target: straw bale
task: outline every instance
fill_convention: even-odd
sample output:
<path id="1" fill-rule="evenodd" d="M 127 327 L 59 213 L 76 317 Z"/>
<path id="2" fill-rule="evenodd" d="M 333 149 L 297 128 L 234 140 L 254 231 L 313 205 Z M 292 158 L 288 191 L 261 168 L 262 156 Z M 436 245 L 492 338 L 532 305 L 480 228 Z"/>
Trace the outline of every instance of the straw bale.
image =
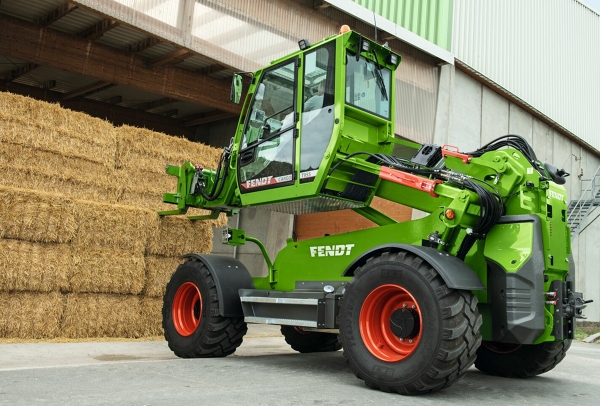
<path id="1" fill-rule="evenodd" d="M 35 243 L 31 242 L 6 239 L 0 239 L 0 291 L 33 291 L 38 292 L 65 291 L 69 288 L 68 275 L 71 263 L 70 247 L 66 244 Z"/>
<path id="2" fill-rule="evenodd" d="M 149 234 L 155 233 L 158 228 L 158 217 L 156 213 L 134 207 L 82 201 L 76 201 L 74 208 L 74 215 L 78 226 L 73 241 L 73 245 L 81 247 L 100 247 L 117 249 L 139 253 L 143 253 L 147 243 Z"/>
<path id="3" fill-rule="evenodd" d="M 163 173 L 159 173 L 148 171 L 136 171 L 135 173 L 130 170 L 115 170 L 116 179 L 123 192 L 120 197 L 118 203 L 125 205 L 130 205 L 148 209 L 153 211 L 164 210 L 172 210 L 175 206 L 169 204 L 163 203 L 163 195 L 168 192 L 175 193 L 177 186 L 177 178 Z"/>
<path id="4" fill-rule="evenodd" d="M 86 114 L 63 108 L 58 104 L 53 104 L 26 97 L 0 91 L 0 141 L 11 142 L 90 160 L 114 167 L 116 148 L 116 135 L 115 130 L 111 123 L 101 119 L 92 117 Z"/>
<path id="5" fill-rule="evenodd" d="M 140 294 L 144 286 L 146 269 L 143 255 L 111 248 L 104 248 L 77 246 L 72 246 L 72 265 L 69 277 L 70 291 L 76 293 L 103 293 Z"/>
<path id="6" fill-rule="evenodd" d="M 71 241 L 75 235 L 76 227 L 74 212 L 74 204 L 73 200 L 57 194 L 0 186 L 0 238 L 18 239 L 37 242 L 46 242 L 63 243 Z"/>
<path id="7" fill-rule="evenodd" d="M 141 333 L 140 322 L 141 317 L 140 298 L 134 295 L 125 295 L 94 293 L 71 293 L 67 297 L 62 326 L 61 336 L 69 338 L 105 337 L 139 337 Z"/>
<path id="8" fill-rule="evenodd" d="M 210 168 L 216 169 L 220 154 L 219 150 L 202 144 L 152 131 L 145 129 L 128 126 L 116 127 L 117 139 L 117 147 L 116 162 L 117 168 L 126 168 L 159 173 L 163 173 L 167 164 L 180 165 L 188 161 Z"/>
<path id="9" fill-rule="evenodd" d="M 223 227 L 227 225 L 228 223 L 228 219 L 225 213 L 221 213 L 217 219 L 211 221 L 211 225 L 213 228 L 216 227 Z"/>
<path id="10" fill-rule="evenodd" d="M 153 211 L 164 211 L 177 209 L 175 205 L 163 202 L 163 195 L 166 193 L 176 193 L 177 182 L 175 177 L 163 173 L 147 172 L 140 173 L 133 177 L 125 170 L 116 170 L 116 176 L 120 187 L 122 187 L 122 192 L 118 200 L 119 204 L 139 207 Z M 194 208 L 189 208 L 186 214 L 190 216 L 209 215 L 211 211 Z M 227 219 L 224 213 L 217 219 L 209 221 L 213 227 L 219 227 L 227 224 Z"/>
<path id="11" fill-rule="evenodd" d="M 63 179 L 47 175 L 36 171 L 35 168 L 31 168 L 16 171 L 11 167 L 0 164 L 0 172 L 4 174 L 0 179 L 0 186 L 5 186 L 15 188 L 20 188 L 26 185 L 27 188 L 33 190 L 43 190 L 43 191 L 62 195 L 66 197 L 99 202 L 112 203 L 117 202 L 120 197 L 122 190 L 111 188 L 104 185 L 84 184 L 80 183 L 73 179 Z"/>
<path id="12" fill-rule="evenodd" d="M 212 249 L 212 228 L 210 222 L 200 221 L 190 221 L 186 217 L 178 216 L 167 216 L 159 219 L 159 224 L 158 231 L 150 235 L 148 242 L 147 254 L 166 256 L 175 256 L 182 255 L 193 252 L 200 253 L 209 253 Z"/>
<path id="13" fill-rule="evenodd" d="M 0 337 L 5 338 L 21 338 L 26 339 L 53 338 L 59 336 L 60 332 L 61 321 L 65 305 L 65 300 L 64 296 L 57 292 L 45 293 L 0 293 Z"/>
<path id="14" fill-rule="evenodd" d="M 163 302 L 162 298 L 142 297 L 141 300 L 141 334 L 146 337 L 150 336 L 163 335 L 164 331 L 162 327 L 162 312 Z"/>
<path id="15" fill-rule="evenodd" d="M 83 159 L 66 156 L 58 153 L 50 152 L 17 144 L 5 143 L 0 151 L 0 169 L 5 174 L 0 180 L 0 185 L 41 190 L 59 193 L 79 199 L 115 203 L 122 192 L 121 188 L 116 180 L 115 170 L 98 163 Z"/>
<path id="16" fill-rule="evenodd" d="M 143 292 L 144 296 L 155 297 L 163 297 L 165 292 L 165 288 L 173 273 L 184 260 L 179 257 L 167 257 L 150 255 L 145 257 L 146 269 L 146 283 Z"/>

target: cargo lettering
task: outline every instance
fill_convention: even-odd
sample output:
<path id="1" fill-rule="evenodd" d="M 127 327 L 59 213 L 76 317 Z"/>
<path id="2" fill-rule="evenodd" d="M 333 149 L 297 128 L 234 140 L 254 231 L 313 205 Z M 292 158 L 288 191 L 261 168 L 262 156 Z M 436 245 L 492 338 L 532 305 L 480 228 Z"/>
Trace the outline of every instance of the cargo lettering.
<path id="1" fill-rule="evenodd" d="M 351 254 L 351 251 L 355 244 L 345 244 L 341 245 L 313 246 L 310 247 L 311 258 L 316 256 L 320 257 L 335 256 L 347 256 Z"/>

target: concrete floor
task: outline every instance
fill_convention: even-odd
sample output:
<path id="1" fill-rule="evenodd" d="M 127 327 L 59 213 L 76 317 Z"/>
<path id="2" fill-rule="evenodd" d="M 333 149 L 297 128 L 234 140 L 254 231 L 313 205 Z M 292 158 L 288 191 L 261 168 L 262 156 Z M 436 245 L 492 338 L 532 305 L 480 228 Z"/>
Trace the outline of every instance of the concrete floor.
<path id="1" fill-rule="evenodd" d="M 451 387 L 433 394 L 415 397 L 407 397 L 370 390 L 353 375 L 343 360 L 341 351 L 324 354 L 297 354 L 289 348 L 275 326 L 251 326 L 243 344 L 233 356 L 216 359 L 177 359 L 162 341 L 133 342 L 0 344 L 0 404 L 13 405 L 45 404 L 50 405 L 160 405 L 186 404 L 209 405 L 388 405 L 542 405 L 555 404 L 600 405 L 600 345 L 574 343 L 565 360 L 552 371 L 542 376 L 523 380 L 500 378 L 484 375 L 473 368 L 460 380 Z"/>

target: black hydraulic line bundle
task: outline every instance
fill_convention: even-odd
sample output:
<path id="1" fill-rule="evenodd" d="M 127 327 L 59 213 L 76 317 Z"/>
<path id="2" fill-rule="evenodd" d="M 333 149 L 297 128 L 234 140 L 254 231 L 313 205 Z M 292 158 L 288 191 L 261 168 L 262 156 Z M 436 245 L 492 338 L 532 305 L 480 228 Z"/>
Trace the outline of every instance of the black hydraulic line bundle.
<path id="1" fill-rule="evenodd" d="M 342 160 L 330 168 L 329 175 L 349 158 L 359 155 L 366 155 L 370 157 L 366 161 L 382 165 L 417 175 L 444 180 L 478 194 L 480 210 L 480 218 L 478 224 L 472 229 L 468 229 L 465 237 L 458 252 L 457 257 L 464 259 L 466 255 L 477 239 L 483 239 L 504 213 L 504 206 L 502 196 L 492 185 L 482 180 L 470 177 L 465 174 L 444 169 L 435 169 L 423 167 L 408 160 L 389 155 L 372 153 L 360 151 L 348 155 Z M 528 147 L 527 159 L 535 159 L 535 155 L 525 140 L 515 135 L 517 141 L 509 140 L 503 143 L 493 144 L 496 140 L 486 146 L 490 150 L 494 150 L 504 146 L 510 146 L 517 149 Z M 478 151 L 470 155 L 480 156 L 489 150 Z M 518 139 L 522 140 L 523 144 Z"/>

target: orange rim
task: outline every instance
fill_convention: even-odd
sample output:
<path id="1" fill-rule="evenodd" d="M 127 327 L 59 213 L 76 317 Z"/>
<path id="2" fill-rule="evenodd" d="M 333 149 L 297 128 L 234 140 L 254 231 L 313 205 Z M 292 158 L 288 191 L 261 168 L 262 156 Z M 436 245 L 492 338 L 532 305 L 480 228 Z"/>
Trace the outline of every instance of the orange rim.
<path id="1" fill-rule="evenodd" d="M 398 285 L 386 284 L 374 289 L 366 298 L 361 309 L 359 319 L 360 332 L 364 343 L 369 351 L 380 360 L 390 362 L 396 362 L 404 359 L 415 351 L 419 343 L 422 333 L 422 319 L 419 307 L 413 296 L 406 290 Z M 412 321 L 407 331 L 406 327 L 399 335 L 398 327 L 392 328 L 392 318 L 402 314 Z"/>
<path id="2" fill-rule="evenodd" d="M 189 336 L 195 332 L 200 323 L 202 312 L 202 302 L 199 290 L 195 284 L 191 282 L 187 282 L 180 286 L 175 295 L 172 308 L 172 318 L 176 331 L 182 336 Z"/>

